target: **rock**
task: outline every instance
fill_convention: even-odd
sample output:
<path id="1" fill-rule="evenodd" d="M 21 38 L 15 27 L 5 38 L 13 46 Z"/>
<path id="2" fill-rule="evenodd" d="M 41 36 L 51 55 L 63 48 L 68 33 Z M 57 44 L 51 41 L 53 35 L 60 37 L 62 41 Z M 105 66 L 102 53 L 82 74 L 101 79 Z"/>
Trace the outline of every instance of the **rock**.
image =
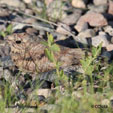
<path id="1" fill-rule="evenodd" d="M 86 38 L 95 36 L 96 33 L 95 32 L 93 29 L 88 29 L 86 30 L 85 30 L 79 33 L 78 35 L 79 37 L 83 37 Z"/>
<path id="2" fill-rule="evenodd" d="M 91 38 L 88 39 L 91 40 L 91 45 L 95 47 L 99 46 L 100 43 L 102 43 L 102 47 L 107 47 L 109 44 L 108 39 L 107 41 L 108 36 L 106 35 L 99 35 L 95 36 Z M 87 44 L 88 46 L 88 40 L 86 38 L 82 37 L 80 37 L 76 36 L 75 38 L 74 36 L 75 41 L 77 41 L 83 44 Z"/>
<path id="3" fill-rule="evenodd" d="M 91 4 L 87 6 L 89 7 L 87 8 L 91 11 L 93 11 L 99 13 L 105 13 L 108 9 L 107 5 L 100 5 L 96 6 Z"/>
<path id="4" fill-rule="evenodd" d="M 104 1 L 100 0 L 93 0 L 93 3 L 96 5 L 100 5 L 107 4 L 108 0 L 102 0 Z"/>
<path id="5" fill-rule="evenodd" d="M 16 1 L 12 0 L 0 0 L 0 4 L 5 4 L 9 6 L 18 7 L 25 8 L 25 5 L 19 0 L 14 0 Z"/>
<path id="6" fill-rule="evenodd" d="M 65 11 L 64 12 L 65 6 L 64 4 L 63 6 L 63 2 L 58 0 L 55 0 L 49 4 L 46 11 L 48 12 L 46 12 L 50 20 L 57 21 L 55 20 L 60 20 L 64 19 L 67 15 Z"/>
<path id="7" fill-rule="evenodd" d="M 99 36 L 92 37 L 92 45 L 95 47 L 99 46 L 100 43 L 102 43 L 102 47 L 106 47 L 110 44 L 109 43 L 107 39 L 107 35 L 97 35 Z"/>
<path id="8" fill-rule="evenodd" d="M 110 26 L 106 26 L 105 28 L 104 26 L 104 31 L 110 35 L 111 36 L 113 36 L 113 28 Z"/>
<path id="9" fill-rule="evenodd" d="M 14 22 L 12 31 L 14 31 L 24 28 L 26 25 L 19 23 L 20 24 L 16 23 L 15 23 Z"/>
<path id="10" fill-rule="evenodd" d="M 113 44 L 108 44 L 110 45 L 107 45 L 106 49 L 107 47 L 107 51 L 113 51 Z"/>
<path id="11" fill-rule="evenodd" d="M 32 18 L 28 18 L 24 19 L 24 22 L 30 24 L 32 24 L 36 22 L 36 19 Z"/>
<path id="12" fill-rule="evenodd" d="M 107 106 L 111 105 L 110 104 L 110 103 L 109 99 L 105 99 L 101 101 L 101 104 Z"/>
<path id="13" fill-rule="evenodd" d="M 0 46 L 0 57 L 2 57 L 2 58 L 9 55 L 10 51 L 10 49 L 8 45 L 7 44 L 3 44 L 3 46 Z"/>
<path id="14" fill-rule="evenodd" d="M 88 29 L 88 23 L 87 22 L 81 23 L 83 24 L 80 23 L 74 26 L 75 29 L 79 32 L 83 31 L 87 29 Z"/>
<path id="15" fill-rule="evenodd" d="M 57 26 L 56 32 L 63 34 L 66 34 L 64 35 L 68 34 L 68 31 L 71 31 L 70 27 L 68 25 L 60 23 L 58 23 L 58 28 Z"/>
<path id="16" fill-rule="evenodd" d="M 1 64 L 0 65 L 4 67 L 5 69 L 5 67 L 14 66 L 14 64 L 11 59 L 10 56 L 6 56 L 0 59 L 0 61 Z"/>
<path id="17" fill-rule="evenodd" d="M 33 2 L 33 0 L 23 0 L 24 2 L 28 4 Z"/>
<path id="18" fill-rule="evenodd" d="M 86 8 L 85 0 L 72 0 L 72 6 L 78 8 Z"/>
<path id="19" fill-rule="evenodd" d="M 82 98 L 82 94 L 80 92 L 76 91 L 75 91 L 71 94 L 75 97 L 78 98 Z"/>
<path id="20" fill-rule="evenodd" d="M 6 9 L 0 8 L 0 17 L 6 17 L 10 15 L 9 11 Z"/>
<path id="21" fill-rule="evenodd" d="M 33 11 L 30 9 L 25 9 L 25 13 L 31 15 L 33 15 Z"/>
<path id="22" fill-rule="evenodd" d="M 113 15 L 113 1 L 109 1 L 109 4 L 108 13 Z"/>
<path id="23" fill-rule="evenodd" d="M 41 1 L 37 0 L 36 3 L 38 8 L 43 8 L 44 7 L 44 3 Z"/>
<path id="24" fill-rule="evenodd" d="M 80 31 L 83 26 L 85 22 L 86 24 L 86 22 L 89 23 L 90 26 L 96 27 L 100 27 L 104 26 L 108 24 L 107 21 L 102 14 L 94 12 L 91 12 L 91 11 L 85 14 L 86 15 L 81 16 L 77 23 L 76 28 L 79 28 Z"/>
<path id="25" fill-rule="evenodd" d="M 75 9 L 72 14 L 66 16 L 66 18 L 62 19 L 62 22 L 68 25 L 71 25 L 76 23 L 80 17 L 82 12 L 81 10 L 77 9 Z"/>
<path id="26" fill-rule="evenodd" d="M 103 31 L 97 31 L 99 32 L 98 35 L 105 35 L 107 34 Z"/>
<path id="27" fill-rule="evenodd" d="M 53 0 L 45 0 L 45 4 L 48 6 Z"/>
<path id="28" fill-rule="evenodd" d="M 37 95 L 41 95 L 45 97 L 46 98 L 50 96 L 51 94 L 51 90 L 49 89 L 37 89 L 36 93 Z"/>
<path id="29" fill-rule="evenodd" d="M 4 69 L 3 74 L 3 78 L 5 78 L 5 80 L 12 83 L 13 77 L 11 73 L 8 69 Z"/>

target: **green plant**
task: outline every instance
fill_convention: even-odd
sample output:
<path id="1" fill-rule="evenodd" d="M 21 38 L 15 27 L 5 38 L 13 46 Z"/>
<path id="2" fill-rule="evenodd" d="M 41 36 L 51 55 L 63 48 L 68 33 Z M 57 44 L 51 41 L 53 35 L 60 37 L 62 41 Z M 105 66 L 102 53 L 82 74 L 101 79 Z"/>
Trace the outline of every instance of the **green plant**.
<path id="1" fill-rule="evenodd" d="M 10 34 L 12 33 L 12 24 L 9 24 L 6 29 L 5 31 L 1 31 L 0 34 L 0 36 L 5 37 Z"/>

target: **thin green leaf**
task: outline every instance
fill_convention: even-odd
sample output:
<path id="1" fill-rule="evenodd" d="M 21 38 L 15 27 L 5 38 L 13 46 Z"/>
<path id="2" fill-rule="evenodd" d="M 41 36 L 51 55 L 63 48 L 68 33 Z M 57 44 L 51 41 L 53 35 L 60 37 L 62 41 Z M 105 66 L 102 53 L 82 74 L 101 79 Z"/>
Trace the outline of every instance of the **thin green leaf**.
<path id="1" fill-rule="evenodd" d="M 46 46 L 48 46 L 48 43 L 45 41 L 43 41 L 40 43 Z"/>
<path id="2" fill-rule="evenodd" d="M 51 50 L 55 52 L 59 52 L 60 51 L 60 47 L 56 44 L 54 44 L 50 47 L 50 51 Z"/>
<path id="3" fill-rule="evenodd" d="M 8 34 L 12 33 L 12 26 L 13 28 L 12 24 L 9 24 L 7 28 L 6 27 L 6 31 Z"/>
<path id="4" fill-rule="evenodd" d="M 1 30 L 0 34 L 2 37 L 6 37 L 6 33 L 2 31 Z"/>
<path id="5" fill-rule="evenodd" d="M 54 42 L 54 39 L 52 35 L 51 34 L 47 34 L 48 38 L 48 42 L 49 46 L 53 44 L 52 43 Z"/>
<path id="6" fill-rule="evenodd" d="M 49 60 L 52 62 L 54 61 L 54 56 L 46 47 L 45 52 L 45 53 Z"/>

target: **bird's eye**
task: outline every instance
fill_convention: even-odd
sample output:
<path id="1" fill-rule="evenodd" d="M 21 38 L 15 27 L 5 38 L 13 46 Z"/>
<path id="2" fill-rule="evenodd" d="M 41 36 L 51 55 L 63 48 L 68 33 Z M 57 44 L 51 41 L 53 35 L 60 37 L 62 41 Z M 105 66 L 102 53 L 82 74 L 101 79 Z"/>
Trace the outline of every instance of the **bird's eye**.
<path id="1" fill-rule="evenodd" d="M 20 44 L 22 42 L 20 41 L 16 41 L 17 44 Z"/>

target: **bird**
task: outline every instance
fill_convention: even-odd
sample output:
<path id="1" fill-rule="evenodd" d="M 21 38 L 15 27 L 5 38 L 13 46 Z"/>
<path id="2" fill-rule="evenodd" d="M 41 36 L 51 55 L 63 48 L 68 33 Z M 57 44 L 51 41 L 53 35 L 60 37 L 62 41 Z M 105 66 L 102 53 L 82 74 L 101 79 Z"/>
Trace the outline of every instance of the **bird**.
<path id="1" fill-rule="evenodd" d="M 48 48 L 40 42 L 43 41 L 37 36 L 30 35 L 29 33 L 21 32 L 23 33 L 14 33 L 8 36 L 7 37 L 7 44 L 9 45 L 10 49 L 10 54 L 11 58 L 14 63 L 20 70 L 34 73 L 36 72 L 40 73 L 43 72 L 47 72 L 52 70 L 55 69 L 55 64 L 49 60 L 45 53 L 45 49 Z M 59 45 L 58 46 L 60 47 L 60 51 L 54 53 L 54 56 L 56 60 L 60 62 L 61 65 L 59 66 L 62 68 L 67 67 L 73 65 L 78 65 L 80 64 L 80 60 L 83 56 L 84 55 L 84 51 L 79 48 L 72 48 L 66 47 Z"/>

